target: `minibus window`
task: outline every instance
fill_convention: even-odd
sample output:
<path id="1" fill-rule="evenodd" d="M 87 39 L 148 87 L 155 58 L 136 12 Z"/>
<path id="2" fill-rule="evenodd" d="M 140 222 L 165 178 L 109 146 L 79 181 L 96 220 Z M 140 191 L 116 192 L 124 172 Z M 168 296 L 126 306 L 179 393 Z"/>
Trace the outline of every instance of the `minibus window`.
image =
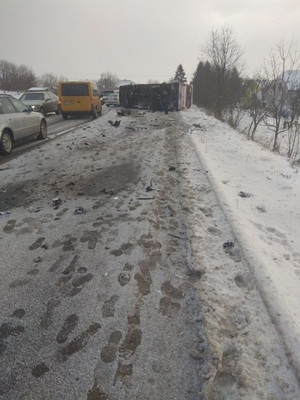
<path id="1" fill-rule="evenodd" d="M 62 84 L 61 87 L 61 92 L 62 96 L 89 96 L 89 94 L 88 85 L 84 83 L 80 83 L 72 84 L 74 83 L 70 84 Z"/>

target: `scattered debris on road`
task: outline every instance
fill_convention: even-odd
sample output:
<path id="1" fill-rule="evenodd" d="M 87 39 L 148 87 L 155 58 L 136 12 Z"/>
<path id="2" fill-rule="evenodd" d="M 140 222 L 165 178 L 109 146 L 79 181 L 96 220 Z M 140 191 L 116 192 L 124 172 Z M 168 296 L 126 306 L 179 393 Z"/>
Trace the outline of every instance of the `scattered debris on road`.
<path id="1" fill-rule="evenodd" d="M 119 127 L 121 122 L 120 120 L 116 120 L 114 123 L 112 120 L 109 120 L 108 123 L 113 126 L 115 127 Z"/>
<path id="2" fill-rule="evenodd" d="M 9 211 L 2 211 L 1 210 L 0 215 L 8 215 L 12 213 Z"/>

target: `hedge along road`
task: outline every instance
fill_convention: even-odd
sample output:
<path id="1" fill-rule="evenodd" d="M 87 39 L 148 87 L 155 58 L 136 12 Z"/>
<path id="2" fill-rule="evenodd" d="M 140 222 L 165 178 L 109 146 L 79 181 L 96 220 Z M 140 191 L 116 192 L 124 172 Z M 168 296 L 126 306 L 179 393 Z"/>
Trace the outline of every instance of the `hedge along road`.
<path id="1" fill-rule="evenodd" d="M 0 216 L 1 250 L 0 398 L 11 400 L 25 399 L 154 400 L 235 399 L 300 399 L 300 392 L 295 375 L 241 253 L 225 254 L 222 245 L 232 234 L 207 177 L 190 141 L 187 127 L 180 119 L 180 114 L 140 113 L 122 118 L 118 129 L 109 124 L 118 118 L 113 109 L 104 116 L 55 140 L 7 162 L 5 170 L 0 171 L 0 210 L 11 212 Z"/>

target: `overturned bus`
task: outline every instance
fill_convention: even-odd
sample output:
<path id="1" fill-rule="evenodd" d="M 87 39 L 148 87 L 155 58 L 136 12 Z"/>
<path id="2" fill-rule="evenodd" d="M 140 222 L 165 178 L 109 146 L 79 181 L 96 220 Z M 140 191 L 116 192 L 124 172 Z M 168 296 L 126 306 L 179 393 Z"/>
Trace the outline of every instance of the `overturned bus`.
<path id="1" fill-rule="evenodd" d="M 119 100 L 120 106 L 124 108 L 141 109 L 155 111 L 164 111 L 164 106 L 163 102 L 167 101 L 169 111 L 176 111 L 188 108 L 190 108 L 192 101 L 192 85 L 186 83 L 174 82 L 173 83 L 151 84 L 145 84 L 125 85 L 120 87 L 119 94 Z"/>

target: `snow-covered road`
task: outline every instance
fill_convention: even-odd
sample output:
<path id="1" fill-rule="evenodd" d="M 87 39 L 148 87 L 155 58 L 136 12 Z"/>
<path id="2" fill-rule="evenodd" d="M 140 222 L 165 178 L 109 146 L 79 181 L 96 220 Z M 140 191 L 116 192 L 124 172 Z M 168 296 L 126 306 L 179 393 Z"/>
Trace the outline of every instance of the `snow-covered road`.
<path id="1" fill-rule="evenodd" d="M 264 163 L 269 178 L 293 173 L 285 168 L 270 176 L 267 163 L 272 154 L 261 155 L 259 146 L 252 154 L 258 156 L 259 163 L 245 160 L 246 142 L 227 127 L 194 108 L 187 111 L 169 114 L 136 112 L 120 119 L 112 108 L 102 117 L 7 163 L 1 172 L 0 211 L 10 210 L 11 214 L 0 216 L 1 285 L 0 356 L 0 397 L 6 400 L 31 399 L 86 399 L 133 400 L 258 399 L 295 400 L 300 398 L 297 374 L 291 363 L 297 367 L 297 356 L 288 352 L 278 331 L 280 321 L 269 306 L 269 290 L 261 291 L 266 279 L 276 286 L 272 273 L 268 278 L 259 246 L 253 256 L 253 244 L 260 243 L 255 234 L 260 233 L 267 256 L 269 244 L 289 241 L 289 251 L 285 245 L 285 260 L 296 261 L 297 241 L 293 242 L 281 225 L 263 221 L 273 208 L 258 195 L 261 185 L 252 186 L 236 161 L 232 168 L 225 156 L 241 153 L 240 161 L 263 178 L 259 162 Z M 244 217 L 253 222 L 248 246 L 245 234 L 248 230 Z M 265 276 L 257 275 L 252 260 L 258 260 Z M 118 128 L 111 126 L 109 121 L 122 120 Z M 238 197 L 239 192 L 248 193 L 249 197 Z M 202 127 L 192 131 L 194 123 Z"/>

